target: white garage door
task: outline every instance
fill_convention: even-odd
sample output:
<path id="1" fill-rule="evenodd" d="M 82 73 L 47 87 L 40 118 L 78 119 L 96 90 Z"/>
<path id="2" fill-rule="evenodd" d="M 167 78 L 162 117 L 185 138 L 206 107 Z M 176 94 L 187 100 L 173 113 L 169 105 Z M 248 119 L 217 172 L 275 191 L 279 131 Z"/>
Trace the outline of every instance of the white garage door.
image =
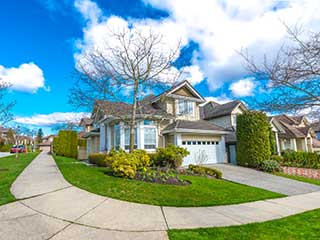
<path id="1" fill-rule="evenodd" d="M 200 161 L 205 164 L 213 163 L 217 163 L 218 161 L 218 154 L 219 144 L 221 144 L 217 141 L 199 141 L 194 140 L 190 141 L 182 141 L 182 147 L 186 148 L 190 153 L 191 154 L 184 158 L 183 165 L 195 164 L 199 164 Z"/>

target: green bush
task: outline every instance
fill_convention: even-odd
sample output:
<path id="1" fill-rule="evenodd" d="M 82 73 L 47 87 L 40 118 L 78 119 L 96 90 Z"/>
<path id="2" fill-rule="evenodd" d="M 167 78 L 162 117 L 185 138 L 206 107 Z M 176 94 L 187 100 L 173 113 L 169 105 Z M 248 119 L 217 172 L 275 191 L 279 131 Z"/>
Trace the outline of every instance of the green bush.
<path id="1" fill-rule="evenodd" d="M 125 151 L 121 150 L 117 151 L 113 150 L 107 155 L 106 162 L 111 163 L 112 168 L 115 175 L 127 178 L 131 178 L 131 179 L 135 177 L 137 170 L 146 171 L 147 167 L 151 166 L 150 165 L 150 158 L 146 151 L 144 150 L 136 150 L 131 153 L 126 153 Z"/>
<path id="2" fill-rule="evenodd" d="M 54 153 L 57 155 L 74 158 L 77 158 L 78 148 L 78 135 L 76 131 L 66 130 L 62 130 L 60 131 L 59 132 L 58 137 L 55 138 L 53 144 Z"/>
<path id="3" fill-rule="evenodd" d="M 10 150 L 12 146 L 12 144 L 1 144 L 0 147 L 0 152 L 10 152 Z"/>
<path id="4" fill-rule="evenodd" d="M 153 164 L 157 166 L 164 167 L 177 168 L 181 166 L 183 162 L 183 158 L 189 155 L 190 154 L 185 148 L 173 145 L 169 145 L 168 147 L 164 148 L 157 148 L 155 156 L 153 156 Z"/>
<path id="5" fill-rule="evenodd" d="M 282 156 L 283 156 L 283 158 L 282 165 L 286 166 L 297 167 L 308 168 L 312 168 L 319 169 L 320 167 L 320 155 L 316 153 L 306 152 L 299 152 L 289 151 L 285 151 Z"/>
<path id="6" fill-rule="evenodd" d="M 271 155 L 270 146 L 270 125 L 267 118 L 266 114 L 256 111 L 252 111 L 239 115 L 237 118 L 237 161 L 239 165 L 250 167 L 258 168 L 262 162 L 269 159 Z"/>
<path id="7" fill-rule="evenodd" d="M 270 160 L 272 160 L 276 161 L 281 165 L 284 160 L 283 156 L 276 155 L 272 155 L 270 158 Z"/>
<path id="8" fill-rule="evenodd" d="M 106 157 L 107 159 L 108 154 L 104 153 L 91 153 L 90 155 L 89 153 L 88 159 L 90 163 L 95 164 L 100 167 L 105 167 L 107 166 L 106 161 Z"/>
<path id="9" fill-rule="evenodd" d="M 87 140 L 82 138 L 80 139 L 78 139 L 78 146 L 81 147 L 86 147 L 87 143 Z"/>
<path id="10" fill-rule="evenodd" d="M 271 160 L 266 160 L 261 163 L 260 170 L 265 171 L 263 172 L 268 172 L 272 173 L 275 172 L 279 172 L 281 169 L 280 163 L 278 161 L 274 160 L 269 159 Z"/>
<path id="11" fill-rule="evenodd" d="M 191 163 L 188 167 L 188 171 L 189 169 L 193 174 L 205 176 L 212 176 L 218 179 L 221 179 L 222 177 L 222 172 L 219 170 L 214 168 L 210 168 L 197 165 L 192 165 Z"/>

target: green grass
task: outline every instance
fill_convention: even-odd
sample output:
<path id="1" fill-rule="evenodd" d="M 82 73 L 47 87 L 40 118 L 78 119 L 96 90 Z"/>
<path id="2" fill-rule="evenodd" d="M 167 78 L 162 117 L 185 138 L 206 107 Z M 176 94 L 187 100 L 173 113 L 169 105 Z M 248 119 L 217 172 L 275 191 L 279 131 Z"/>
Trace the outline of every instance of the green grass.
<path id="1" fill-rule="evenodd" d="M 320 209 L 300 214 L 277 220 L 260 223 L 249 224 L 240 226 L 208 228 L 189 230 L 169 230 L 169 234 L 170 240 L 236 240 L 288 240 L 301 239 L 312 240 L 320 239 Z"/>
<path id="2" fill-rule="evenodd" d="M 308 178 L 300 176 L 290 175 L 282 173 L 276 173 L 276 175 L 292 179 L 305 182 L 308 183 L 314 184 L 316 185 L 320 185 L 320 180 Z"/>
<path id="3" fill-rule="evenodd" d="M 11 202 L 16 200 L 10 191 L 10 188 L 12 184 L 18 176 L 32 160 L 36 157 L 38 153 L 30 153 L 26 154 L 20 154 L 18 158 L 17 158 L 13 155 L 6 157 L 0 158 L 0 205 L 2 205 Z"/>
<path id="4" fill-rule="evenodd" d="M 187 207 L 188 206 L 209 206 L 234 204 L 273 198 L 283 197 L 283 195 L 276 193 L 223 180 L 211 179 L 203 177 L 185 176 L 181 176 L 181 178 L 191 181 L 192 185 L 184 186 L 164 185 L 114 177 L 104 174 L 109 169 L 97 167 L 89 167 L 73 159 L 63 157 L 55 156 L 55 159 L 60 170 L 66 179 L 72 184 L 78 187 L 97 194 L 127 201 L 154 205 Z"/>

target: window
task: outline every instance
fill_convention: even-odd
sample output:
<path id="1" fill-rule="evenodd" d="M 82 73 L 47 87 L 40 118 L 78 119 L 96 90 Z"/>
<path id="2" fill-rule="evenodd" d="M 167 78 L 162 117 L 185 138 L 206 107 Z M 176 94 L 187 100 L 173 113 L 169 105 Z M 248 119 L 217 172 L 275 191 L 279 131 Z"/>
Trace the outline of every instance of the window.
<path id="1" fill-rule="evenodd" d="M 121 125 L 118 124 L 114 125 L 114 143 L 115 149 L 119 149 L 120 147 L 120 126 Z"/>
<path id="2" fill-rule="evenodd" d="M 155 122 L 151 120 L 144 120 L 144 125 L 153 126 L 155 125 Z"/>
<path id="3" fill-rule="evenodd" d="M 125 150 L 129 150 L 130 142 L 130 128 L 125 128 Z M 134 131 L 134 149 L 137 149 L 137 128 L 135 128 Z"/>
<path id="4" fill-rule="evenodd" d="M 156 128 L 152 128 L 148 127 L 149 128 L 144 128 L 144 148 L 147 149 L 155 149 L 156 147 Z"/>
<path id="5" fill-rule="evenodd" d="M 178 102 L 178 113 L 181 114 L 191 114 L 189 115 L 193 114 L 194 110 L 194 103 L 191 101 L 190 101 L 179 99 Z"/>

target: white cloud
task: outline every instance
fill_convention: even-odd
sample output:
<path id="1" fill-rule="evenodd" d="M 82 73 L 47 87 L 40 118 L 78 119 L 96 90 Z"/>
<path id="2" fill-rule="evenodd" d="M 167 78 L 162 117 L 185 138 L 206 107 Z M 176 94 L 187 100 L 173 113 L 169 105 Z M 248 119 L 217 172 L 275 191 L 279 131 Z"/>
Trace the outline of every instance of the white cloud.
<path id="1" fill-rule="evenodd" d="M 182 78 L 188 80 L 192 85 L 197 84 L 203 81 L 204 77 L 204 75 L 199 66 L 197 65 L 193 65 L 191 66 L 187 66 L 182 68 L 181 71 L 183 72 L 182 77 Z"/>
<path id="2" fill-rule="evenodd" d="M 174 46 L 179 38 L 183 47 L 191 40 L 198 43 L 199 51 L 194 55 L 193 64 L 190 68 L 195 75 L 191 73 L 193 83 L 197 83 L 206 78 L 211 91 L 217 89 L 227 82 L 233 82 L 243 78 L 246 72 L 243 66 L 243 60 L 237 52 L 244 48 L 248 48 L 250 53 L 258 60 L 266 53 L 273 56 L 286 39 L 286 29 L 282 21 L 291 26 L 297 23 L 303 24 L 306 29 L 315 31 L 320 30 L 319 19 L 320 3 L 316 0 L 300 0 L 292 1 L 270 0 L 248 0 L 244 1 L 224 0 L 148 0 L 144 0 L 145 3 L 168 12 L 170 16 L 165 19 L 158 20 L 148 19 L 132 19 L 126 20 L 116 16 L 103 17 L 101 9 L 92 0 L 76 0 L 75 5 L 87 21 L 87 25 L 83 28 L 84 38 L 78 42 L 77 46 L 80 51 L 75 55 L 76 59 L 89 47 L 103 45 L 102 37 L 108 28 L 126 28 L 130 26 L 141 29 L 147 29 L 151 27 L 163 34 L 167 46 Z"/>
<path id="3" fill-rule="evenodd" d="M 220 104 L 224 104 L 233 100 L 225 95 L 220 95 L 222 96 L 212 97 L 214 96 L 206 97 L 205 98 L 206 102 L 212 101 Z"/>
<path id="4" fill-rule="evenodd" d="M 0 65 L 0 78 L 2 81 L 12 84 L 11 89 L 24 92 L 30 92 L 34 93 L 35 92 L 40 88 L 42 88 L 46 90 L 46 91 L 50 91 L 50 88 L 45 86 L 45 81 L 42 69 L 41 69 L 35 64 L 31 62 L 29 63 L 25 63 L 16 68 L 15 67 L 7 68 L 3 67 L 5 66 Z"/>
<path id="5" fill-rule="evenodd" d="M 240 81 L 235 82 L 230 85 L 229 90 L 231 90 L 233 96 L 238 97 L 242 97 L 251 96 L 253 95 L 253 91 L 256 85 L 254 82 L 254 78 L 247 78 L 243 79 L 238 80 Z"/>
<path id="6" fill-rule="evenodd" d="M 82 112 L 78 113 L 74 112 L 53 112 L 55 113 L 45 114 L 36 114 L 32 116 L 28 117 L 17 117 L 15 120 L 16 123 L 19 123 L 27 125 L 40 126 L 48 126 L 46 127 L 54 126 L 58 124 L 69 122 L 73 122 L 74 123 L 79 122 L 81 118 L 90 116 L 90 114 L 88 113 Z"/>

